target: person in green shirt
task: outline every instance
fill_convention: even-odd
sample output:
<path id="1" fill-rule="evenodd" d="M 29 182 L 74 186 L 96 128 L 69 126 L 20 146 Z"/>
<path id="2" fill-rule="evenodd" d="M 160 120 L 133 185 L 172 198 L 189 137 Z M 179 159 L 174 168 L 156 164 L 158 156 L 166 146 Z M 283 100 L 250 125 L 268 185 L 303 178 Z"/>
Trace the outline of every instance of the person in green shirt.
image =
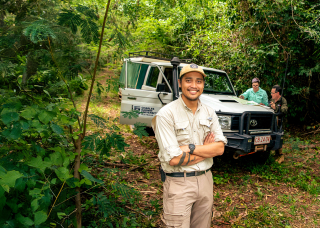
<path id="1" fill-rule="evenodd" d="M 254 78 L 253 80 L 252 78 L 252 88 L 249 89 L 244 93 L 239 96 L 242 99 L 246 99 L 249 101 L 253 101 L 261 105 L 269 106 L 268 105 L 268 97 L 266 91 L 262 89 L 259 87 L 260 83 L 260 81 L 258 78 Z"/>

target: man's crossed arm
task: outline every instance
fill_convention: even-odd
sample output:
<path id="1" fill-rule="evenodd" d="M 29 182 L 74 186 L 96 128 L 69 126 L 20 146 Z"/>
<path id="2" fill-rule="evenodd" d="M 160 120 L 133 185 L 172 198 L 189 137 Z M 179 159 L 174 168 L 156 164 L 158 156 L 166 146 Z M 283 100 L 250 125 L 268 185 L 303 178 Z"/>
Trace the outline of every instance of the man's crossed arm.
<path id="1" fill-rule="evenodd" d="M 181 146 L 180 145 L 180 149 L 184 152 L 182 154 L 171 159 L 169 163 L 172 166 L 183 166 L 196 164 L 206 159 L 207 158 L 209 158 L 217 156 L 222 155 L 224 151 L 224 143 L 222 142 L 215 142 L 214 139 L 214 135 L 213 133 L 209 133 L 206 137 L 204 141 L 203 145 L 196 145 L 196 147 L 192 155 L 190 155 L 189 145 Z"/>

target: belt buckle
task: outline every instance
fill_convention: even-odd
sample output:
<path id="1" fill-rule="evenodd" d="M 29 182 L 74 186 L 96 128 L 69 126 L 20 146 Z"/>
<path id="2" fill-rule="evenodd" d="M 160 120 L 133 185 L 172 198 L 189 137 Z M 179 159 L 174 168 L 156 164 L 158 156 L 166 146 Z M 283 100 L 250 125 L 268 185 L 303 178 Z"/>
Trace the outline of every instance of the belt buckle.
<path id="1" fill-rule="evenodd" d="M 200 175 L 200 171 L 195 171 L 195 176 L 199 176 Z"/>

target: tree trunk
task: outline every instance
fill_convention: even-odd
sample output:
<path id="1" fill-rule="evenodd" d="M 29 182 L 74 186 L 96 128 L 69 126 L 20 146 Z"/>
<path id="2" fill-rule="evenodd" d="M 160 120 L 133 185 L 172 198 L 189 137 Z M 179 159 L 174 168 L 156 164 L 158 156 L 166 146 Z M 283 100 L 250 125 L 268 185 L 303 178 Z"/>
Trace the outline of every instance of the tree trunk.
<path id="1" fill-rule="evenodd" d="M 38 61 L 37 60 L 31 51 L 27 54 L 26 67 L 24 74 L 23 72 L 22 81 L 22 85 L 24 88 L 27 83 L 27 81 L 32 75 L 36 74 L 38 65 Z"/>
<path id="2" fill-rule="evenodd" d="M 76 150 L 77 155 L 75 159 L 74 172 L 74 178 L 78 178 L 80 182 L 80 174 L 78 170 L 79 170 L 80 166 L 81 146 L 81 142 L 84 138 L 86 134 L 86 125 L 89 106 L 95 80 L 98 63 L 102 45 L 104 31 L 108 12 L 110 3 L 111 0 L 108 0 L 108 3 L 106 9 L 100 37 L 100 41 L 97 56 L 96 58 L 94 72 L 92 78 L 90 90 L 88 96 L 86 107 L 83 118 L 83 133 L 79 135 L 79 138 L 74 142 Z M 82 226 L 81 204 L 80 186 L 76 188 L 77 194 L 75 200 L 76 208 L 77 228 L 81 228 Z M 81 126 L 78 127 L 81 128 Z"/>
<path id="3" fill-rule="evenodd" d="M 79 137 L 75 142 L 76 153 L 77 153 L 75 160 L 74 171 L 74 178 L 77 178 L 79 181 L 80 183 L 80 174 L 78 170 L 79 170 L 81 162 L 80 160 L 81 152 L 81 136 L 79 136 Z M 81 198 L 80 191 L 81 191 L 80 187 L 77 187 L 76 190 L 77 194 L 75 198 L 76 211 L 77 227 L 79 228 L 82 226 L 82 222 L 81 205 Z"/>
<path id="4" fill-rule="evenodd" d="M 2 10 L 0 10 L 0 27 L 4 27 L 5 25 L 4 19 L 5 17 L 5 12 Z"/>

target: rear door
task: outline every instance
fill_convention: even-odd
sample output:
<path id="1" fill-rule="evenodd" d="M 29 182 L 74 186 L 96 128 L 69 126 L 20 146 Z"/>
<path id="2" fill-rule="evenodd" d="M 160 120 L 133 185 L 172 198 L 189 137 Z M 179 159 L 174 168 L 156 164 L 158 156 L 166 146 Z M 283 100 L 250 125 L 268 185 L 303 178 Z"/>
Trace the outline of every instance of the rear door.
<path id="1" fill-rule="evenodd" d="M 140 70 L 146 66 L 141 66 L 141 69 L 135 72 L 140 74 L 138 77 L 130 72 L 131 67 L 127 67 L 127 82 L 131 81 L 132 82 L 136 81 L 136 83 L 127 83 L 125 88 L 121 89 L 122 98 L 121 103 L 121 110 L 120 123 L 125 124 L 132 125 L 137 122 L 145 123 L 147 126 L 151 127 L 151 120 L 162 107 L 166 104 L 172 102 L 172 90 L 170 85 L 168 81 L 165 77 L 163 73 L 165 69 L 164 67 L 160 67 L 156 65 L 150 64 L 144 74 L 144 72 Z M 124 118 L 123 112 L 129 112 L 133 110 L 139 111 L 139 118 Z M 158 92 L 156 91 L 158 83 L 164 83 L 166 92 Z M 142 77 L 144 78 L 143 83 L 140 88 L 138 81 L 142 81 Z M 127 62 L 127 64 L 133 64 L 128 62 Z"/>

